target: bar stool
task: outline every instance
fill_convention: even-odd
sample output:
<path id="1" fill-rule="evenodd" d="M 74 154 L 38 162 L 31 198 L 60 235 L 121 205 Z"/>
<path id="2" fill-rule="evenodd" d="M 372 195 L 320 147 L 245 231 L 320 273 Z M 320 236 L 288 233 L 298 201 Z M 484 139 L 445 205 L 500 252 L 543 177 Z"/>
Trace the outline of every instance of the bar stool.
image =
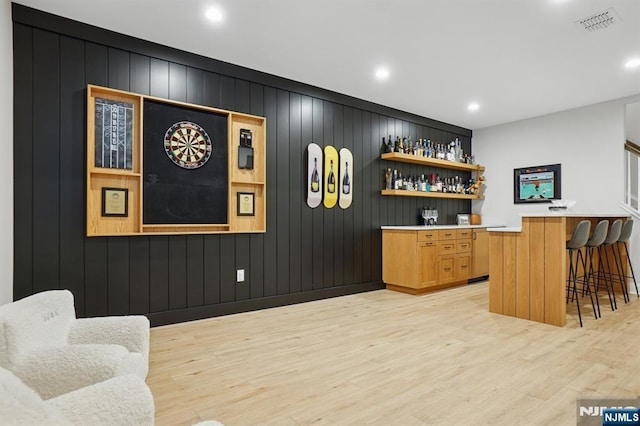
<path id="1" fill-rule="evenodd" d="M 571 292 L 571 300 L 575 299 L 581 328 L 583 324 L 577 292 L 577 282 L 583 283 L 583 292 L 584 290 L 584 281 L 578 281 L 578 267 L 580 264 L 585 272 L 586 270 L 586 263 L 585 258 L 582 253 L 582 249 L 586 246 L 589 236 L 591 225 L 590 221 L 586 220 L 581 220 L 574 230 L 571 239 L 566 244 L 569 256 L 569 275 L 567 289 L 567 303 L 569 303 L 569 296 Z M 585 291 L 589 294 L 594 313 L 594 316 L 597 320 L 599 313 L 599 304 L 597 312 L 590 288 L 587 286 Z"/>
<path id="2" fill-rule="evenodd" d="M 618 260 L 616 251 L 614 249 L 614 245 L 616 245 L 621 235 L 622 223 L 622 219 L 616 219 L 611 225 L 607 236 L 603 243 L 597 248 L 600 259 L 604 259 L 607 268 L 606 271 L 602 269 L 598 270 L 598 275 L 603 277 L 606 281 L 608 279 L 611 284 L 612 290 L 615 282 L 619 282 L 623 294 L 623 298 L 625 303 L 629 302 L 628 293 L 622 275 L 622 269 L 620 269 L 620 264 Z M 611 252 L 614 258 L 614 262 L 616 271 L 612 271 L 611 263 L 609 259 L 609 252 Z M 614 301 L 617 309 L 617 301 L 615 301 L 615 293 L 614 295 Z"/>
<path id="3" fill-rule="evenodd" d="M 594 262 L 594 255 L 598 248 L 602 245 L 606 238 L 609 224 L 609 220 L 601 220 L 596 226 L 591 237 L 586 243 L 587 251 L 587 257 L 588 269 L 585 273 L 585 281 L 587 288 L 589 288 L 591 280 L 593 280 L 593 286 L 598 304 L 599 308 L 599 302 L 598 293 L 600 281 L 598 275 L 595 271 Z M 615 301 L 611 294 L 611 289 L 606 279 L 604 281 L 611 306 L 612 311 L 616 309 Z M 602 257 L 598 257 L 598 264 L 599 270 L 603 270 Z M 599 316 L 601 317 L 600 309 L 599 311 Z M 584 286 L 583 288 L 583 296 L 584 294 Z"/>
<path id="4" fill-rule="evenodd" d="M 620 264 L 620 270 L 622 271 L 623 283 L 627 296 L 627 300 L 629 300 L 629 294 L 627 284 L 627 279 L 632 277 L 636 291 L 636 293 L 640 298 L 640 294 L 630 258 L 627 243 L 631 236 L 633 228 L 633 220 L 629 219 L 623 224 L 620 236 L 615 247 L 617 248 L 618 256 Z M 624 263 L 621 250 L 624 246 L 625 258 L 631 272 L 631 276 L 624 274 Z"/>

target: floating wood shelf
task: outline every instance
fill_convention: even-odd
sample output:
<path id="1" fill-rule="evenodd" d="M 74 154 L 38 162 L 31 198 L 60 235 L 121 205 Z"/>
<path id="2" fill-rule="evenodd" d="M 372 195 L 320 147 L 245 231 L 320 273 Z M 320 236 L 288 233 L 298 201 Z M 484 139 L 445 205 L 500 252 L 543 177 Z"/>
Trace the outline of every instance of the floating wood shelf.
<path id="1" fill-rule="evenodd" d="M 381 191 L 381 195 L 388 196 L 400 196 L 417 197 L 438 198 L 461 199 L 483 199 L 483 197 L 479 195 L 475 194 L 462 194 L 454 193 L 432 192 L 417 191 L 401 190 L 385 190 L 387 189 Z"/>
<path id="2" fill-rule="evenodd" d="M 452 161 L 436 159 L 427 157 L 422 157 L 409 154 L 399 153 L 388 153 L 382 154 L 381 158 L 384 160 L 396 161 L 401 162 L 442 168 L 475 172 L 481 172 L 485 170 L 483 166 L 472 164 L 461 163 Z"/>

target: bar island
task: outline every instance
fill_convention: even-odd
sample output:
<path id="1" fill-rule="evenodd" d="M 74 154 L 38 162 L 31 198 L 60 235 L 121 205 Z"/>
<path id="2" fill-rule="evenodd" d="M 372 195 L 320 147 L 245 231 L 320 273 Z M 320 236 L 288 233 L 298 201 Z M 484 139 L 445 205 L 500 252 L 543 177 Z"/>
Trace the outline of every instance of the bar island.
<path id="1" fill-rule="evenodd" d="M 544 213 L 540 214 L 523 214 L 521 227 L 489 228 L 490 251 L 489 311 L 496 313 L 558 326 L 564 326 L 566 322 L 566 282 L 568 274 L 568 263 L 566 251 L 566 241 L 570 239 L 576 225 L 582 220 L 590 220 L 593 229 L 600 220 L 607 219 L 611 223 L 617 219 L 627 220 L 630 216 L 623 213 L 598 214 L 559 213 Z"/>

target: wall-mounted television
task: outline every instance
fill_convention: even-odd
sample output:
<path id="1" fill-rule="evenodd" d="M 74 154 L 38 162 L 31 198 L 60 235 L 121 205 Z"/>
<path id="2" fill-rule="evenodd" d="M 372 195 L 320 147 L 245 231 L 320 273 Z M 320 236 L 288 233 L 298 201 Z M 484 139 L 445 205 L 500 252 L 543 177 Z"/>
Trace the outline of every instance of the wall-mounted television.
<path id="1" fill-rule="evenodd" d="M 556 200 L 561 199 L 561 164 L 555 164 L 551 165 L 535 166 L 514 169 L 514 203 L 528 203 L 551 202 L 551 200 Z"/>

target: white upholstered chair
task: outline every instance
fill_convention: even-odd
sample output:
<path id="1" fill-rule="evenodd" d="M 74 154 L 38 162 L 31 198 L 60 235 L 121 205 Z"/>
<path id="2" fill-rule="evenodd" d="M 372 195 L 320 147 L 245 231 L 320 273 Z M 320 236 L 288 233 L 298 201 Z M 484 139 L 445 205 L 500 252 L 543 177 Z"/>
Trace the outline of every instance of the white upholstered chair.
<path id="1" fill-rule="evenodd" d="M 5 425 L 90 425 L 94 426 L 131 425 L 154 425 L 154 402 L 151 392 L 142 379 L 134 375 L 120 376 L 73 391 L 45 401 L 9 370 L 0 368 L 0 424 Z"/>
<path id="2" fill-rule="evenodd" d="M 69 290 L 52 290 L 35 294 L 14 302 L 0 306 L 0 366 L 10 370 L 30 388 L 36 391 L 44 400 L 121 375 L 134 374 L 144 380 L 148 371 L 149 333 L 149 320 L 143 316 L 104 317 L 83 319 L 76 319 L 73 295 Z"/>

